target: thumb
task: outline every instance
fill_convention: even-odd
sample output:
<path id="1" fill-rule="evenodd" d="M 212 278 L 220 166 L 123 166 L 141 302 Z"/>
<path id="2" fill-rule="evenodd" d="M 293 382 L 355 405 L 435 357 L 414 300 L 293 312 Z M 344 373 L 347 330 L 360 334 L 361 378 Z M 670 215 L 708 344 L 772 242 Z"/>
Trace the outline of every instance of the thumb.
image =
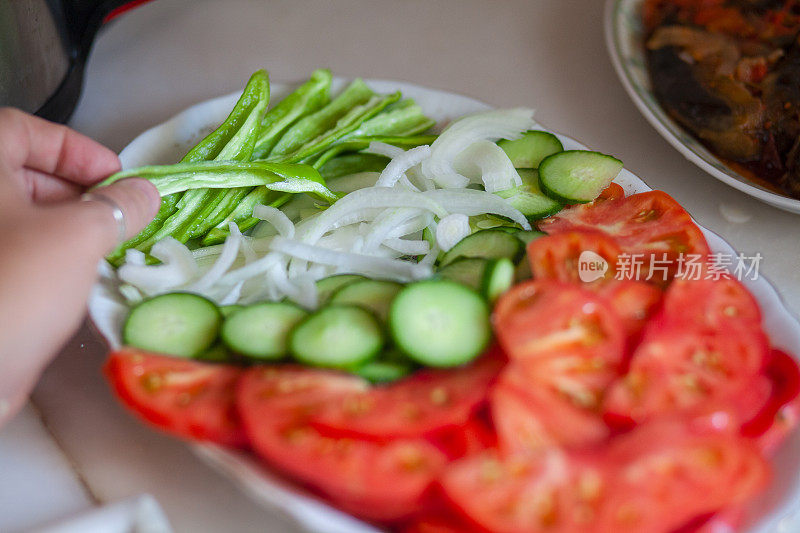
<path id="1" fill-rule="evenodd" d="M 127 178 L 107 186 L 95 189 L 78 201 L 72 202 L 63 208 L 69 212 L 65 214 L 65 224 L 79 227 L 75 229 L 79 232 L 91 232 L 94 236 L 94 244 L 100 247 L 101 253 L 106 254 L 120 243 L 120 225 L 115 218 L 115 205 L 122 211 L 125 232 L 124 239 L 129 239 L 137 234 L 153 219 L 160 207 L 160 196 L 154 185 L 146 180 L 138 178 Z"/>

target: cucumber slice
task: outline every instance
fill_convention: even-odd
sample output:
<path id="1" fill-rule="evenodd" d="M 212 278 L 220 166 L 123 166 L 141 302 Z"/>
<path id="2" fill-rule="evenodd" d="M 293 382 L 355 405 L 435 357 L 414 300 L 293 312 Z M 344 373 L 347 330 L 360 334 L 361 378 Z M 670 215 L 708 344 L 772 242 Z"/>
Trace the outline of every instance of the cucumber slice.
<path id="1" fill-rule="evenodd" d="M 513 261 L 517 261 L 523 252 L 523 245 L 512 233 L 499 229 L 486 229 L 471 234 L 457 243 L 442 257 L 441 266 L 446 265 L 462 257 L 476 257 L 488 259 L 494 259 L 502 257 L 507 257 Z"/>
<path id="2" fill-rule="evenodd" d="M 183 357 L 196 357 L 210 348 L 215 341 L 222 321 L 222 316 L 216 305 L 208 299 L 195 294 L 178 292 L 160 295 L 142 302 L 132 309 L 123 327 L 123 344 L 149 351 Z"/>
<path id="3" fill-rule="evenodd" d="M 518 230 L 514 235 L 523 242 L 524 245 L 526 246 L 531 242 L 539 238 L 548 235 L 543 232 L 532 230 L 534 231 Z"/>
<path id="4" fill-rule="evenodd" d="M 537 170 L 533 169 L 519 169 L 518 172 L 522 180 L 522 185 L 502 191 L 495 192 L 497 195 L 507 200 L 509 204 L 517 209 L 530 220 L 537 220 L 555 214 L 564 207 L 561 203 L 543 194 L 539 185 L 539 174 Z"/>
<path id="5" fill-rule="evenodd" d="M 472 258 L 464 257 L 454 261 L 438 270 L 437 274 L 443 278 L 460 283 L 474 290 L 480 290 L 485 270 L 489 260 L 482 258 Z"/>
<path id="6" fill-rule="evenodd" d="M 307 314 L 303 309 L 291 303 L 285 302 L 264 302 L 247 307 L 234 312 L 224 320 L 220 333 L 222 340 L 231 350 L 247 357 L 260 360 L 275 360 L 283 358 L 288 353 L 287 342 L 289 333 Z"/>
<path id="7" fill-rule="evenodd" d="M 404 285 L 400 283 L 386 280 L 361 279 L 345 284 L 334 293 L 329 300 L 330 304 L 355 305 L 365 308 L 375 314 L 381 321 L 385 322 L 391 302 Z"/>
<path id="8" fill-rule="evenodd" d="M 481 291 L 486 298 L 490 303 L 494 303 L 497 299 L 513 285 L 515 276 L 515 265 L 509 258 L 502 258 L 489 261 L 485 269 L 481 284 Z"/>
<path id="9" fill-rule="evenodd" d="M 219 309 L 222 315 L 226 318 L 236 311 L 245 308 L 241 305 L 236 304 L 232 305 L 221 306 Z"/>
<path id="10" fill-rule="evenodd" d="M 441 367 L 450 367 L 467 363 L 482 353 L 491 339 L 491 329 L 489 321 L 489 310 L 485 300 L 477 293 L 463 285 L 449 280 L 427 280 L 407 285 L 395 298 L 389 311 L 389 329 L 398 348 L 413 360 L 426 366 Z"/>
<path id="11" fill-rule="evenodd" d="M 316 282 L 316 286 L 318 293 L 318 305 L 320 306 L 327 302 L 331 295 L 343 286 L 354 281 L 366 279 L 364 276 L 353 274 L 339 274 L 320 279 Z"/>
<path id="12" fill-rule="evenodd" d="M 329 305 L 308 316 L 298 324 L 290 334 L 289 343 L 290 351 L 297 360 L 308 365 L 331 368 L 345 369 L 359 366 L 374 358 L 383 348 L 385 341 L 380 324 L 375 316 L 361 307 L 338 305 Z"/>
<path id="13" fill-rule="evenodd" d="M 515 168 L 533 169 L 538 167 L 543 159 L 552 154 L 560 152 L 564 150 L 563 146 L 559 139 L 554 135 L 548 132 L 535 130 L 524 133 L 521 138 L 513 140 L 502 140 L 497 143 L 506 153 L 511 160 Z"/>
<path id="14" fill-rule="evenodd" d="M 227 347 L 222 342 L 216 342 L 207 350 L 195 357 L 195 359 L 210 362 L 216 362 L 221 363 L 230 362 L 233 355 Z"/>
<path id="15" fill-rule="evenodd" d="M 539 169 L 539 178 L 541 190 L 550 197 L 567 204 L 584 203 L 594 200 L 613 180 L 623 168 L 623 163 L 612 156 L 593 151 L 571 150 L 557 153 L 547 157 L 541 163 Z"/>
<path id="16" fill-rule="evenodd" d="M 414 366 L 408 362 L 380 361 L 371 361 L 360 367 L 355 370 L 355 374 L 373 383 L 386 383 L 398 380 L 413 372 Z"/>

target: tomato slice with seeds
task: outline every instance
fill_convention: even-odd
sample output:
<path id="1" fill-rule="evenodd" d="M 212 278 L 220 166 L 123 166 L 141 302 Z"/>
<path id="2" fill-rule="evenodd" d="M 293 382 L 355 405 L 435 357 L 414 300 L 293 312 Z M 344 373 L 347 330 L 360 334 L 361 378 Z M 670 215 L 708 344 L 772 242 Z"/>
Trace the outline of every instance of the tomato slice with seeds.
<path id="1" fill-rule="evenodd" d="M 104 372 L 121 401 L 140 417 L 160 429 L 186 439 L 214 442 L 225 446 L 244 447 L 248 442 L 235 409 L 234 400 L 235 385 L 241 373 L 239 368 L 153 354 L 134 349 L 125 348 L 111 353 L 104 367 Z"/>
<path id="2" fill-rule="evenodd" d="M 592 203 L 593 206 L 604 201 L 617 199 L 625 197 L 625 192 L 623 188 L 618 184 L 612 182 L 607 188 L 603 190 L 600 194 Z"/>
<path id="3" fill-rule="evenodd" d="M 477 360 L 463 367 L 446 369 L 426 369 L 391 384 L 373 387 L 337 398 L 321 408 L 312 419 L 312 424 L 323 433 L 334 436 L 350 436 L 385 441 L 397 438 L 413 438 L 426 436 L 439 431 L 463 426 L 475 411 L 486 399 L 489 387 L 505 363 L 505 357 L 498 347 L 493 347 Z"/>
<path id="4" fill-rule="evenodd" d="M 237 403 L 245 429 L 257 454 L 271 466 L 320 491 L 336 505 L 350 513 L 369 520 L 391 522 L 407 518 L 425 509 L 430 488 L 446 461 L 445 457 L 433 444 L 421 439 L 397 439 L 384 444 L 359 439 L 327 437 L 310 426 L 310 419 L 325 404 L 369 386 L 358 377 L 335 372 L 287 365 L 249 369 L 243 374 L 237 389 Z"/>
<path id="5" fill-rule="evenodd" d="M 611 308 L 602 298 L 590 291 L 571 284 L 546 279 L 527 281 L 514 286 L 501 297 L 495 307 L 492 318 L 496 334 L 505 352 L 511 360 L 544 357 L 565 352 L 578 355 L 583 354 L 589 357 L 600 357 L 606 361 L 617 363 L 623 360 L 624 334 L 619 319 Z"/>
<path id="6" fill-rule="evenodd" d="M 595 531 L 592 525 L 599 514 L 605 492 L 610 488 L 604 473 L 600 468 L 557 450 L 552 450 L 540 454 L 506 457 L 490 452 L 453 463 L 446 470 L 441 481 L 445 494 L 460 513 L 483 530 L 499 533 L 570 533 Z"/>
<path id="7" fill-rule="evenodd" d="M 665 324 L 648 329 L 642 342 L 633 354 L 627 374 L 612 385 L 606 397 L 605 410 L 612 418 L 629 418 L 638 423 L 659 416 L 691 409 L 705 402 L 717 402 L 742 389 L 762 370 L 767 352 L 766 338 L 762 333 L 743 329 L 714 333 L 695 329 L 687 325 L 673 325 Z"/>
<path id="8" fill-rule="evenodd" d="M 439 432 L 427 438 L 451 460 L 471 456 L 490 448 L 495 448 L 497 444 L 497 436 L 494 429 L 482 413 L 473 416 L 462 426 Z"/>
<path id="9" fill-rule="evenodd" d="M 536 239 L 528 244 L 527 253 L 534 279 L 550 279 L 595 288 L 614 280 L 618 259 L 622 251 L 618 244 L 610 237 L 600 232 L 585 230 L 581 231 L 569 231 Z"/>
<path id="10" fill-rule="evenodd" d="M 619 317 L 629 346 L 635 344 L 649 319 L 659 307 L 662 299 L 662 291 L 655 285 L 645 282 L 633 280 L 617 280 L 607 284 L 600 289 L 599 294 L 604 297 Z"/>
<path id="11" fill-rule="evenodd" d="M 759 329 L 761 325 L 761 313 L 757 302 L 741 282 L 726 275 L 716 279 L 686 279 L 676 278 L 664 294 L 664 317 L 671 322 L 689 324 L 712 330 L 745 327 Z"/>
<path id="12" fill-rule="evenodd" d="M 617 375 L 615 368 L 604 364 L 602 360 L 566 354 L 557 356 L 511 363 L 492 392 L 490 403 L 501 449 L 507 453 L 526 453 L 537 452 L 554 446 L 583 447 L 600 443 L 609 436 L 609 430 L 601 415 L 602 398 L 604 391 Z"/>
<path id="13" fill-rule="evenodd" d="M 688 523 L 695 517 L 709 514 L 724 508 L 739 505 L 762 490 L 768 481 L 769 467 L 753 444 L 745 439 L 717 433 L 698 433 L 690 431 L 682 421 L 670 420 L 644 425 L 629 434 L 616 438 L 602 456 L 614 481 L 614 489 L 609 495 L 596 526 L 598 531 L 612 531 L 621 533 L 671 531 Z"/>
<path id="14" fill-rule="evenodd" d="M 756 439 L 763 452 L 768 455 L 772 455 L 778 447 L 793 429 L 797 426 L 800 419 L 800 369 L 796 360 L 782 350 L 772 349 L 765 372 L 772 385 L 769 398 L 758 413 L 742 426 L 741 431 L 744 436 Z"/>
<path id="15" fill-rule="evenodd" d="M 661 191 L 651 191 L 620 198 L 615 198 L 596 203 L 570 207 L 538 223 L 539 229 L 551 235 L 576 230 L 590 230 L 601 231 L 614 238 L 623 250 L 630 254 L 642 254 L 641 275 L 638 279 L 662 283 L 670 280 L 678 271 L 680 254 L 706 256 L 710 251 L 702 232 L 689 215 L 673 198 Z M 656 268 L 650 269 L 650 258 L 659 261 Z"/>

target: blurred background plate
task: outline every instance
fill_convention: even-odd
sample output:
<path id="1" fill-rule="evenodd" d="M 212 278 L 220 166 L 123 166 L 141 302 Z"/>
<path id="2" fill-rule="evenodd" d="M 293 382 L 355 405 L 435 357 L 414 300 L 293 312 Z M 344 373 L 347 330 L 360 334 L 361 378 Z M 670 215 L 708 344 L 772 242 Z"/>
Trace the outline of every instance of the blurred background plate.
<path id="1" fill-rule="evenodd" d="M 653 93 L 646 64 L 641 10 L 644 0 L 607 0 L 605 12 L 605 32 L 607 48 L 616 71 L 625 89 L 641 113 L 657 131 L 685 157 L 706 172 L 721 181 L 741 191 L 766 203 L 793 213 L 800 213 L 800 201 L 774 192 L 754 183 L 744 176 L 731 169 L 709 151 L 697 140 L 668 116 L 664 109 L 660 106 Z"/>

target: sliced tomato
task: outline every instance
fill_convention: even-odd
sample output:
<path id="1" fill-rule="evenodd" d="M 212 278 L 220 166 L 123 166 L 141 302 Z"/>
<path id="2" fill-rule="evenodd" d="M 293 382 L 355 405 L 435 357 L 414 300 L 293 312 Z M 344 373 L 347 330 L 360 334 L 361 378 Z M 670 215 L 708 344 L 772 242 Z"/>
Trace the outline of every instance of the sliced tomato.
<path id="1" fill-rule="evenodd" d="M 744 327 L 753 328 L 761 328 L 761 312 L 755 299 L 741 283 L 727 275 L 716 279 L 677 278 L 665 291 L 663 308 L 665 319 L 675 323 L 688 324 L 706 329 L 715 330 Z"/>
<path id="2" fill-rule="evenodd" d="M 530 242 L 527 248 L 527 253 L 534 279 L 550 279 L 592 287 L 600 286 L 614 280 L 618 259 L 622 251 L 618 244 L 610 237 L 603 233 L 596 231 L 569 231 L 536 239 Z"/>
<path id="3" fill-rule="evenodd" d="M 631 280 L 616 281 L 604 285 L 600 290 L 600 295 L 604 297 L 620 318 L 624 332 L 630 346 L 636 343 L 648 319 L 653 315 L 660 305 L 662 297 L 662 291 L 656 286 L 646 282 Z"/>
<path id="4" fill-rule="evenodd" d="M 539 222 L 538 227 L 550 235 L 577 230 L 602 231 L 615 239 L 625 253 L 632 254 L 641 254 L 641 276 L 636 278 L 662 283 L 672 278 L 679 269 L 680 254 L 706 256 L 710 251 L 701 230 L 694 224 L 689 214 L 672 198 L 662 191 L 651 191 L 568 208 L 555 215 Z M 630 274 L 635 274 L 635 270 L 630 270 Z"/>
<path id="5" fill-rule="evenodd" d="M 795 359 L 783 351 L 773 349 L 770 354 L 765 373 L 772 385 L 769 399 L 755 416 L 742 426 L 742 432 L 744 436 L 757 439 L 760 447 L 767 455 L 771 455 L 797 425 L 800 418 L 800 370 Z"/>
<path id="6" fill-rule="evenodd" d="M 596 466 L 554 449 L 548 452 L 524 456 L 502 457 L 495 453 L 488 453 L 456 462 L 448 467 L 441 481 L 446 496 L 463 515 L 483 530 L 499 533 L 570 533 L 599 531 L 593 525 L 600 512 L 605 494 L 610 487 L 604 472 Z"/>
<path id="7" fill-rule="evenodd" d="M 687 325 L 678 326 L 666 325 L 649 329 L 642 342 L 634 352 L 628 372 L 611 387 L 606 397 L 605 410 L 612 419 L 628 418 L 639 423 L 659 416 L 692 409 L 706 402 L 713 403 L 742 390 L 761 371 L 766 353 L 766 337 L 744 329 L 717 334 L 694 329 Z"/>
<path id="8" fill-rule="evenodd" d="M 425 508 L 430 487 L 446 462 L 446 458 L 433 444 L 421 439 L 397 439 L 385 444 L 356 439 L 326 437 L 310 426 L 310 419 L 325 404 L 366 388 L 368 384 L 354 376 L 327 371 L 287 365 L 283 366 L 254 368 L 245 372 L 240 380 L 237 392 L 237 403 L 245 429 L 256 452 L 271 466 L 320 491 L 336 505 L 350 513 L 374 521 L 389 522 L 405 519 Z"/>
<path id="9" fill-rule="evenodd" d="M 616 183 L 612 182 L 607 188 L 603 190 L 600 194 L 593 202 L 593 204 L 597 204 L 609 200 L 613 200 L 625 197 L 625 192 L 623 188 Z"/>
<path id="10" fill-rule="evenodd" d="M 248 442 L 237 415 L 234 402 L 235 385 L 242 372 L 239 368 L 152 354 L 134 349 L 125 348 L 111 353 L 104 367 L 104 371 L 115 391 L 124 404 L 140 417 L 158 428 L 183 438 L 212 442 L 227 446 L 244 447 Z"/>
<path id="11" fill-rule="evenodd" d="M 766 487 L 769 475 L 769 467 L 756 448 L 745 439 L 716 433 L 702 434 L 693 433 L 680 421 L 670 421 L 647 424 L 615 440 L 602 456 L 614 481 L 614 489 L 608 496 L 597 524 L 598 530 L 624 533 L 641 532 L 668 532 L 685 525 L 695 518 L 743 503 Z"/>
<path id="12" fill-rule="evenodd" d="M 437 510 L 414 519 L 402 529 L 402 533 L 484 533 L 476 529 L 462 518 L 451 511 L 445 510 Z"/>
<path id="13" fill-rule="evenodd" d="M 462 426 L 439 432 L 429 437 L 430 441 L 440 449 L 450 459 L 458 459 L 479 453 L 487 449 L 497 447 L 497 436 L 494 429 L 484 414 L 480 413 L 472 417 Z"/>
<path id="14" fill-rule="evenodd" d="M 341 396 L 326 404 L 312 417 L 312 424 L 325 434 L 336 436 L 350 436 L 385 441 L 397 438 L 412 438 L 426 436 L 439 431 L 460 427 L 468 421 L 472 414 L 486 399 L 489 387 L 505 363 L 505 357 L 498 347 L 493 347 L 479 359 L 467 366 L 443 370 L 431 369 L 422 370 L 406 378 L 388 385 L 375 387 Z"/>
<path id="15" fill-rule="evenodd" d="M 581 447 L 600 443 L 609 436 L 609 427 L 604 423 L 600 410 L 603 392 L 617 374 L 613 369 L 586 357 L 564 354 L 559 356 L 512 363 L 504 372 L 499 382 L 493 390 L 490 402 L 500 447 L 505 453 L 530 453 L 556 446 Z"/>
<path id="16" fill-rule="evenodd" d="M 544 357 L 565 352 L 594 358 L 615 364 L 622 362 L 625 342 L 622 326 L 616 314 L 602 298 L 590 291 L 564 282 L 544 279 L 526 281 L 515 286 L 502 295 L 495 307 L 492 318 L 496 334 L 504 350 L 511 360 Z"/>

